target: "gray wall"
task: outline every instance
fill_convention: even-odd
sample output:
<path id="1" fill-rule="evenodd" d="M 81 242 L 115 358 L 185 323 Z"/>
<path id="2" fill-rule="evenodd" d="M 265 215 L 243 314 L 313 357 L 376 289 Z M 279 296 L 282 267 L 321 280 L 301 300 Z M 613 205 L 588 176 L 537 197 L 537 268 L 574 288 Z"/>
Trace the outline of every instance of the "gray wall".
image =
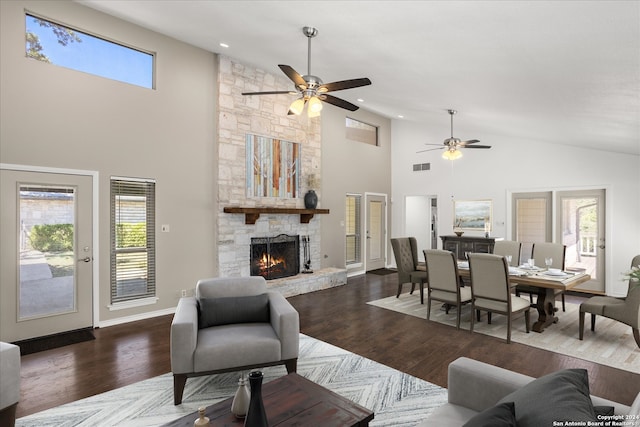
<path id="1" fill-rule="evenodd" d="M 1 1 L 0 63 L 1 96 L 0 127 L 0 161 L 4 163 L 99 171 L 100 322 L 170 308 L 176 306 L 180 289 L 193 288 L 197 279 L 215 275 L 216 232 L 214 215 L 216 203 L 216 149 L 215 106 L 217 73 L 215 55 L 68 1 Z M 157 179 L 157 285 L 159 301 L 155 305 L 118 311 L 108 311 L 109 301 L 109 176 L 138 177 Z M 155 91 L 35 61 L 25 58 L 24 9 L 105 37 L 157 53 Z M 160 233 L 160 224 L 170 224 L 170 233 Z"/>
<path id="2" fill-rule="evenodd" d="M 352 112 L 327 105 L 322 111 L 322 168 L 323 172 L 321 197 L 319 207 L 331 209 L 331 215 L 322 215 L 322 267 L 345 267 L 345 198 L 347 193 L 363 194 L 363 208 L 365 193 L 378 193 L 388 195 L 390 201 L 391 189 L 391 120 L 362 109 Z M 375 126 L 379 126 L 379 147 L 346 139 L 345 120 L 347 116 Z M 391 220 L 390 202 L 387 210 L 387 235 L 385 239 L 387 248 L 387 265 L 393 256 L 389 243 Z"/>

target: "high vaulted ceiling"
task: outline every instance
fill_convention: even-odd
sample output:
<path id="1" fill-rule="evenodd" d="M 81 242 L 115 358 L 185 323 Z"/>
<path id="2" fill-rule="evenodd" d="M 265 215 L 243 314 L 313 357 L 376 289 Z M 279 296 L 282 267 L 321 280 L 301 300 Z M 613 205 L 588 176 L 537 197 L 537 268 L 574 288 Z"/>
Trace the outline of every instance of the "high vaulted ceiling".
<path id="1" fill-rule="evenodd" d="M 444 1 L 220 1 L 76 0 L 82 4 L 207 50 L 223 54 L 275 74 L 279 74 L 278 64 L 289 64 L 301 74 L 307 74 L 307 40 L 301 30 L 303 26 L 315 26 L 320 32 L 312 41 L 311 73 L 326 82 L 363 77 L 371 78 L 373 85 L 339 92 L 335 95 L 389 118 L 425 123 L 433 131 L 422 141 L 416 141 L 416 150 L 423 148 L 422 142 L 439 143 L 449 135 L 449 117 L 446 110 L 452 108 L 459 111 L 454 124 L 455 136 L 462 139 L 479 138 L 484 144 L 492 142 L 482 135 L 502 135 L 515 141 L 529 140 L 572 145 L 640 155 L 640 1 L 544 1 L 540 0 Z"/>

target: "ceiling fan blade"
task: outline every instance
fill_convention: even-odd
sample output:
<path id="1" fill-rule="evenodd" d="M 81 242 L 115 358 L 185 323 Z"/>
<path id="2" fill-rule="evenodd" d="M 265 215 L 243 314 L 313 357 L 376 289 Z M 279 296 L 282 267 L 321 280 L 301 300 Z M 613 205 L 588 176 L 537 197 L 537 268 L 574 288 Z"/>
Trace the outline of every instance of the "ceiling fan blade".
<path id="1" fill-rule="evenodd" d="M 472 140 L 463 141 L 458 145 L 465 146 L 469 144 L 474 144 L 480 142 L 480 140 L 474 139 Z"/>
<path id="2" fill-rule="evenodd" d="M 323 94 L 318 96 L 323 101 L 341 108 L 351 111 L 355 111 L 359 109 L 359 107 L 351 103 L 344 100 L 331 95 Z"/>
<path id="3" fill-rule="evenodd" d="M 429 151 L 441 150 L 445 148 L 446 147 L 442 147 L 438 148 L 434 148 L 422 150 L 417 151 L 416 153 L 428 152 Z"/>
<path id="4" fill-rule="evenodd" d="M 296 92 L 288 91 L 266 91 L 262 92 L 243 92 L 242 95 L 264 95 L 283 94 L 296 94 Z"/>
<path id="5" fill-rule="evenodd" d="M 436 144 L 434 143 L 424 143 L 424 145 L 438 146 L 442 147 L 443 145 L 448 146 L 448 144 L 444 143 L 445 144 L 441 143 Z"/>
<path id="6" fill-rule="evenodd" d="M 468 149 L 487 149 L 491 148 L 491 146 L 485 145 L 471 145 L 467 146 L 462 146 L 463 148 Z"/>
<path id="7" fill-rule="evenodd" d="M 288 77 L 294 82 L 296 86 L 306 89 L 307 85 L 306 81 L 304 80 L 302 76 L 291 67 L 287 65 L 280 64 L 278 66 L 284 73 Z"/>
<path id="8" fill-rule="evenodd" d="M 354 88 L 369 85 L 371 85 L 371 81 L 367 78 L 360 78 L 358 79 L 354 79 L 339 81 L 334 82 L 325 84 L 319 86 L 318 91 L 323 93 Z"/>

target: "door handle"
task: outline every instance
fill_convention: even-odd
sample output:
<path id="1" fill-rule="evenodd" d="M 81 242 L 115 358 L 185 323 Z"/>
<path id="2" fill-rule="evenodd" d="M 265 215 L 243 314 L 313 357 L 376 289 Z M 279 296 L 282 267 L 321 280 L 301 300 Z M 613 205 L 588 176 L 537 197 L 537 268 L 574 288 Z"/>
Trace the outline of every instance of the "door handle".
<path id="1" fill-rule="evenodd" d="M 79 263 L 81 261 L 87 263 L 91 262 L 91 257 L 87 256 L 87 257 L 79 259 L 78 260 Z"/>

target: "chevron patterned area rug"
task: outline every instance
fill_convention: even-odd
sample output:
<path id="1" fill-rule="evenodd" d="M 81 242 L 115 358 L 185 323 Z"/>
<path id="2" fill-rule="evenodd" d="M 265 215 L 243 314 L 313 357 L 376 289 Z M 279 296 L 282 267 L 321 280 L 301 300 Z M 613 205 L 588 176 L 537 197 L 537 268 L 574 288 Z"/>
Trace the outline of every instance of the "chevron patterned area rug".
<path id="1" fill-rule="evenodd" d="M 597 316 L 595 333 L 590 330 L 590 315 L 586 316 L 584 338 L 583 342 L 578 339 L 579 305 L 566 302 L 566 312 L 557 311 L 558 323 L 550 326 L 542 333 L 531 332 L 527 334 L 525 328 L 524 315 L 516 316 L 512 321 L 512 341 L 554 352 L 633 372 L 640 373 L 640 350 L 636 344 L 630 327 L 615 321 Z M 427 305 L 420 304 L 419 292 L 413 294 L 403 293 L 398 299 L 394 296 L 368 302 L 371 305 L 426 319 Z M 492 325 L 487 324 L 486 312 L 482 315 L 481 322 L 474 322 L 474 331 L 506 340 L 506 316 L 492 315 Z M 443 303 L 435 301 L 432 306 L 430 320 L 456 327 L 456 308 L 451 309 L 447 315 L 441 308 Z M 464 305 L 461 314 L 461 329 L 470 330 L 471 305 Z M 531 310 L 531 324 L 537 319 L 537 311 Z"/>
<path id="2" fill-rule="evenodd" d="M 446 402 L 448 393 L 445 389 L 326 343 L 301 334 L 298 367 L 299 374 L 375 412 L 375 417 L 370 426 L 413 426 L 423 420 L 436 408 Z M 237 388 L 239 373 L 232 373 L 193 378 L 187 381 L 183 403 L 177 406 L 173 406 L 173 376 L 169 373 L 154 378 L 24 417 L 17 420 L 16 426 L 25 427 L 118 426 L 157 426 L 196 411 L 198 407 L 211 405 L 232 396 Z M 270 367 L 263 370 L 266 382 L 287 374 L 284 367 Z"/>

